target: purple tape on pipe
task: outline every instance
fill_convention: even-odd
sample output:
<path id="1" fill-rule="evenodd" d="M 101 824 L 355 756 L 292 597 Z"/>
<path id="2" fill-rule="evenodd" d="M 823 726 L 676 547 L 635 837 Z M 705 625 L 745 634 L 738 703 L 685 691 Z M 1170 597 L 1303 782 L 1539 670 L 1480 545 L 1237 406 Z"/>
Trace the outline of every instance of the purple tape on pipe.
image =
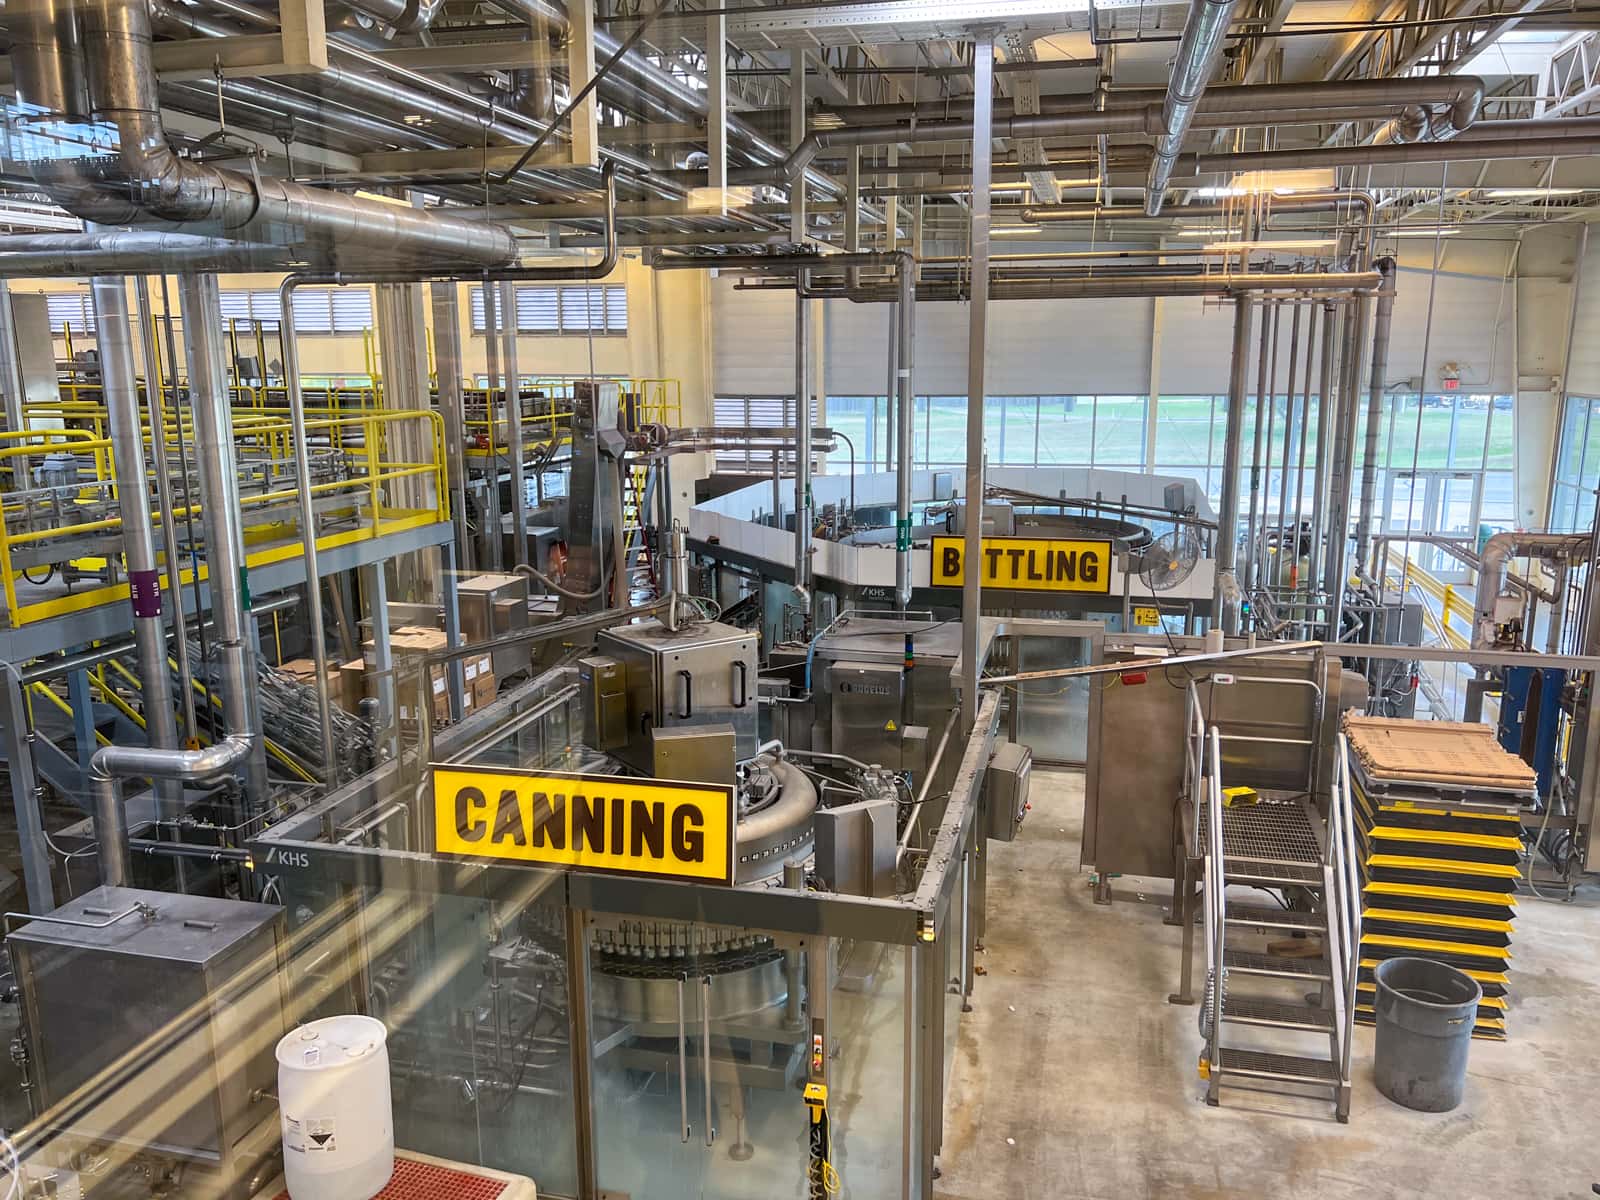
<path id="1" fill-rule="evenodd" d="M 136 618 L 159 618 L 162 610 L 160 575 L 158 570 L 129 571 L 130 593 L 133 613 Z"/>

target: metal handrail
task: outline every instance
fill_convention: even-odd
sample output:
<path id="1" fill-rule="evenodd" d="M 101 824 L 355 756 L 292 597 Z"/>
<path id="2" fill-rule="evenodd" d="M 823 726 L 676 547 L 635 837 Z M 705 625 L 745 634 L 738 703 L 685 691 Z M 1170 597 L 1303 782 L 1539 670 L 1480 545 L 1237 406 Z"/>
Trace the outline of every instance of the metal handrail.
<path id="1" fill-rule="evenodd" d="M 1200 836 L 1199 816 L 1201 809 L 1198 786 L 1202 776 L 1206 733 L 1203 709 L 1200 704 L 1196 682 L 1191 679 L 1187 685 L 1185 784 L 1185 794 L 1190 798 L 1194 810 L 1192 835 L 1188 842 L 1198 853 Z"/>
<path id="2" fill-rule="evenodd" d="M 1338 765 L 1338 786 L 1334 798 L 1341 808 L 1342 858 L 1345 873 L 1344 892 L 1348 902 L 1347 928 L 1350 950 L 1346 963 L 1346 985 L 1347 1009 L 1343 1037 L 1341 1072 L 1344 1080 L 1349 1082 L 1357 988 L 1362 905 L 1357 864 L 1347 738 L 1342 732 L 1337 735 L 1335 751 Z"/>
<path id="3" fill-rule="evenodd" d="M 1359 892 L 1356 884 L 1353 835 L 1353 810 L 1350 796 L 1346 738 L 1342 733 L 1338 735 L 1329 804 L 1327 861 L 1324 870 L 1329 920 L 1329 968 L 1339 1046 L 1341 1083 L 1349 1085 L 1359 947 Z"/>
<path id="4" fill-rule="evenodd" d="M 1213 727 L 1207 730 L 1210 760 L 1206 773 L 1210 819 L 1210 850 L 1207 874 L 1211 882 L 1213 921 L 1208 940 L 1215 965 L 1212 993 L 1213 1010 L 1208 1043 L 1208 1060 L 1215 1070 L 1220 1039 L 1224 990 L 1225 939 L 1226 925 L 1225 874 L 1221 769 L 1222 758 L 1220 741 L 1217 730 Z"/>

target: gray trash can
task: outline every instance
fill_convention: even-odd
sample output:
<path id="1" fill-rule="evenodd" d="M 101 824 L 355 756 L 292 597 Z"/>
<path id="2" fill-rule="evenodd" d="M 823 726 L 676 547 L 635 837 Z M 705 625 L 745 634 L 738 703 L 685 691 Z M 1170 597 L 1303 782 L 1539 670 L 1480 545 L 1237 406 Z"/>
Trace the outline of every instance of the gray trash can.
<path id="1" fill-rule="evenodd" d="M 1376 1086 L 1385 1096 L 1406 1107 L 1423 1112 L 1444 1112 L 1456 1108 L 1463 1098 L 1471 1037 L 1482 992 L 1478 983 L 1456 968 L 1432 960 L 1404 957 L 1381 962 L 1376 969 L 1376 1036 L 1374 1068 Z"/>

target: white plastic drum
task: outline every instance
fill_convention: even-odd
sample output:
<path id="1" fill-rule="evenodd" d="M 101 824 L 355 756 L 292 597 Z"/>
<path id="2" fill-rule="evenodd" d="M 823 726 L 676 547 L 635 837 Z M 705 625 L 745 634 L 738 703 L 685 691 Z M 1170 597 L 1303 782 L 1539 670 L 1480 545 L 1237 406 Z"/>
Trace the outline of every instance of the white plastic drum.
<path id="1" fill-rule="evenodd" d="M 370 1200 L 387 1185 L 394 1168 L 393 1120 L 385 1026 L 378 1020 L 358 1014 L 319 1019 L 291 1031 L 277 1044 L 279 1102 L 287 1189 L 292 1200 Z"/>

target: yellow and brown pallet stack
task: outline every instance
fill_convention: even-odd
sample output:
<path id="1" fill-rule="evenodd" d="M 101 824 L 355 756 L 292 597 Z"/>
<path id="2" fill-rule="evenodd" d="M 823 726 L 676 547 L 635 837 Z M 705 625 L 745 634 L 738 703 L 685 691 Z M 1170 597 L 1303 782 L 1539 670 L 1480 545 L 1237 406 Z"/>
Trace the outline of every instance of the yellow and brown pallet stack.
<path id="1" fill-rule="evenodd" d="M 1459 968 L 1481 983 L 1483 994 L 1474 1031 L 1475 1037 L 1506 1038 L 1512 927 L 1521 857 L 1520 818 L 1535 798 L 1536 778 L 1528 764 L 1499 747 L 1492 729 L 1483 725 L 1368 717 L 1350 713 L 1342 719 L 1349 744 L 1357 853 L 1362 867 L 1363 911 L 1356 1015 L 1361 1022 L 1374 1021 L 1375 967 L 1385 959 L 1404 956 L 1434 959 Z"/>

